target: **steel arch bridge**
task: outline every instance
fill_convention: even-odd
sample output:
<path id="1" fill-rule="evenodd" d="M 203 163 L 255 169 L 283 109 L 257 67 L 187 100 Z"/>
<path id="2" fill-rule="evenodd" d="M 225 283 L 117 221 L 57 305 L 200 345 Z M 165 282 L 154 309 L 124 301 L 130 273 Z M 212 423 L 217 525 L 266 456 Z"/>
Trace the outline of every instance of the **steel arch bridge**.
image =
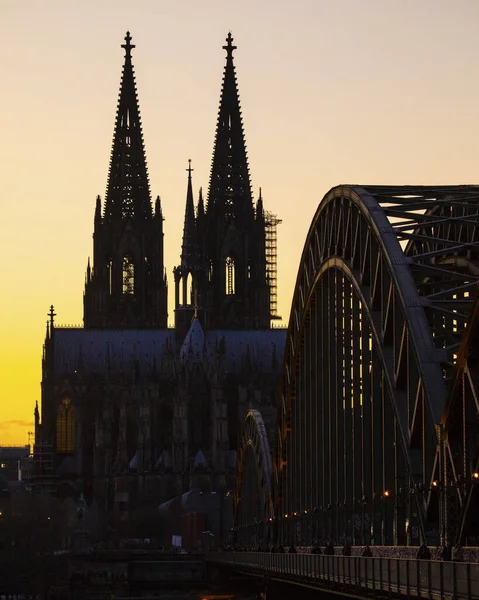
<path id="1" fill-rule="evenodd" d="M 479 277 L 479 186 L 402 187 L 382 186 L 339 186 L 330 190 L 319 204 L 306 239 L 295 286 L 277 406 L 277 431 L 272 463 L 264 456 L 266 445 L 250 431 L 259 430 L 260 414 L 248 414 L 240 452 L 236 492 L 236 537 L 241 544 L 262 537 L 261 542 L 307 544 L 317 540 L 349 541 L 355 544 L 401 545 L 479 540 L 479 517 L 474 517 L 479 476 L 479 303 L 475 300 Z"/>

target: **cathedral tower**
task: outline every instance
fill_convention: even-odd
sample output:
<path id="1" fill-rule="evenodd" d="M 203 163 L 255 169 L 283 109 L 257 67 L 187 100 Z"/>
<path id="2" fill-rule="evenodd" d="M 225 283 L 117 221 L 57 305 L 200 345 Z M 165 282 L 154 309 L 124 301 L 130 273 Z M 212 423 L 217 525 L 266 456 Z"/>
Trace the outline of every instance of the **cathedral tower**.
<path id="1" fill-rule="evenodd" d="M 167 327 L 167 284 L 163 261 L 163 218 L 160 201 L 157 197 L 153 214 L 135 78 L 131 57 L 133 46 L 128 31 L 124 43 L 125 57 L 116 118 L 105 202 L 102 210 L 101 199 L 97 196 L 94 224 L 94 234 L 93 267 L 88 261 L 84 298 L 84 328 L 136 329 Z"/>
<path id="2" fill-rule="evenodd" d="M 230 32 L 225 41 L 226 59 L 216 132 L 206 212 L 204 219 L 198 214 L 197 233 L 202 245 L 203 280 L 198 282 L 198 306 L 205 310 L 206 328 L 211 329 L 265 329 L 270 327 L 270 298 L 266 269 L 265 244 L 265 224 L 261 197 L 255 210 L 253 202 L 238 90 L 233 59 L 233 39 Z"/>

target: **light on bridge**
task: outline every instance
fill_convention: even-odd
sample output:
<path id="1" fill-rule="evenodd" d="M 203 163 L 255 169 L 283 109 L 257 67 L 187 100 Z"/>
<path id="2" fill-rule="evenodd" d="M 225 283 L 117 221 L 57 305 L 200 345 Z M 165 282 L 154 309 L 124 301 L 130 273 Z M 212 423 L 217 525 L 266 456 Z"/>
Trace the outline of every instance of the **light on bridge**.
<path id="1" fill-rule="evenodd" d="M 385 490 L 383 494 L 384 497 L 388 497 L 390 496 L 390 492 L 387 490 Z"/>
<path id="2" fill-rule="evenodd" d="M 472 477 L 475 480 L 479 480 L 479 472 L 473 472 Z"/>

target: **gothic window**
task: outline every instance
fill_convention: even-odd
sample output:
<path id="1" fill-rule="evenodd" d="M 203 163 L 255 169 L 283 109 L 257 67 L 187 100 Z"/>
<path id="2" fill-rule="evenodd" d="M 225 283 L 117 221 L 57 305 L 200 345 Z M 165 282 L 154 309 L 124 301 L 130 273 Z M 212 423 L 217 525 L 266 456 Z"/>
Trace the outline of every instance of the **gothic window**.
<path id="1" fill-rule="evenodd" d="M 75 428 L 74 409 L 70 399 L 67 398 L 63 400 L 58 408 L 57 414 L 56 431 L 56 452 L 62 454 L 69 454 L 74 452 L 75 448 Z"/>
<path id="2" fill-rule="evenodd" d="M 187 305 L 193 305 L 194 301 L 193 280 L 191 273 L 188 273 L 186 277 L 186 296 L 184 304 Z"/>
<path id="3" fill-rule="evenodd" d="M 227 257 L 225 265 L 226 269 L 226 295 L 235 295 L 235 264 L 233 258 Z"/>
<path id="4" fill-rule="evenodd" d="M 134 264 L 133 259 L 130 254 L 126 254 L 123 259 L 122 272 L 123 282 L 123 286 L 122 288 L 123 294 L 133 295 L 135 292 L 135 268 Z"/>

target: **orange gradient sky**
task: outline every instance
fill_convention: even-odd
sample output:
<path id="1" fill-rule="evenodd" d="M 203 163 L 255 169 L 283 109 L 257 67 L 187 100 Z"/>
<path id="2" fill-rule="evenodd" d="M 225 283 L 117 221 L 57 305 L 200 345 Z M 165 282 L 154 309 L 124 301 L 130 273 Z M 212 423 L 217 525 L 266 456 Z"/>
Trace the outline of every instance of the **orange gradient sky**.
<path id="1" fill-rule="evenodd" d="M 0 146 L 2 230 L 0 244 L 2 259 L 0 353 L 0 444 L 27 443 L 27 432 L 32 429 L 34 401 L 40 399 L 41 353 L 48 307 L 54 303 L 58 324 L 81 324 L 85 266 L 91 252 L 95 195 L 104 197 L 118 91 L 124 54 L 120 46 L 128 28 L 137 47 L 133 52 L 152 194 L 161 196 L 165 220 L 165 260 L 172 292 L 172 269 L 179 259 L 186 190 L 187 158 L 193 159 L 195 198 L 200 185 L 207 189 L 225 52 L 221 47 L 230 28 L 238 47 L 235 56 L 253 188 L 262 187 L 265 206 L 284 219 L 279 229 L 279 312 L 287 319 L 301 250 L 314 210 L 329 188 L 339 183 L 416 184 L 453 184 L 477 182 L 479 151 L 479 0 L 211 0 L 70 0 L 1 0 L 0 9 L 2 58 L 0 62 L 0 122 L 3 142 Z M 173 306 L 170 292 L 169 318 L 172 322 Z"/>

